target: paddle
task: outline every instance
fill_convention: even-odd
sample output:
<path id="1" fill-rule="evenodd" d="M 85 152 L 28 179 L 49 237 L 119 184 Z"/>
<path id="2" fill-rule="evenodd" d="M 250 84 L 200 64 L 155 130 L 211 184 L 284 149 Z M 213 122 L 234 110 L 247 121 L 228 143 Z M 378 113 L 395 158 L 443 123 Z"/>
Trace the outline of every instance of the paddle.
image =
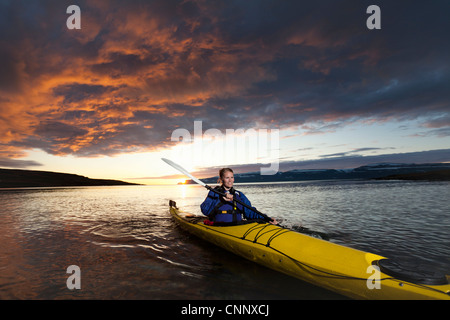
<path id="1" fill-rule="evenodd" d="M 225 197 L 227 195 L 219 191 L 206 184 L 200 180 L 196 178 L 185 169 L 179 165 L 170 160 L 165 158 L 160 158 L 165 162 L 185 175 L 192 179 L 193 181 L 211 191 Z M 325 240 L 329 240 L 329 236 L 325 233 L 313 231 L 301 226 L 299 227 L 293 225 L 292 229 L 298 232 L 321 238 Z M 255 212 L 263 217 L 267 220 L 272 220 L 271 218 L 264 214 L 259 211 L 255 208 L 247 205 L 234 197 L 234 201 Z M 279 224 L 276 225 L 285 228 Z"/>
<path id="2" fill-rule="evenodd" d="M 162 160 L 171 166 L 187 176 L 193 180 L 193 181 L 209 190 L 222 196 L 226 197 L 226 194 L 219 191 L 206 184 L 192 175 L 185 169 L 179 165 L 170 160 L 165 158 L 161 158 Z M 249 206 L 243 202 L 238 199 L 234 198 L 234 201 L 262 216 L 265 220 L 272 221 L 272 219 L 266 215 L 257 210 L 256 208 Z"/>

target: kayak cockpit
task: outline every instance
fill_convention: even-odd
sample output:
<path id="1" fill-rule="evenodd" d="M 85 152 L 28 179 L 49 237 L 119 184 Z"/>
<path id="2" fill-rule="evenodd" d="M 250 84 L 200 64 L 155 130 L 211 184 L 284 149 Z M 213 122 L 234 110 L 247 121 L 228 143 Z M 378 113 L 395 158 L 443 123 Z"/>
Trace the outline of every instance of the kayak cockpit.
<path id="1" fill-rule="evenodd" d="M 377 265 L 380 269 L 380 271 L 388 275 L 404 281 L 417 284 L 430 285 L 445 285 L 450 283 L 445 275 L 436 272 L 428 267 L 426 267 L 424 262 L 418 259 L 408 259 L 408 261 L 403 261 L 396 259 L 381 259 L 373 262 L 374 265 Z"/>

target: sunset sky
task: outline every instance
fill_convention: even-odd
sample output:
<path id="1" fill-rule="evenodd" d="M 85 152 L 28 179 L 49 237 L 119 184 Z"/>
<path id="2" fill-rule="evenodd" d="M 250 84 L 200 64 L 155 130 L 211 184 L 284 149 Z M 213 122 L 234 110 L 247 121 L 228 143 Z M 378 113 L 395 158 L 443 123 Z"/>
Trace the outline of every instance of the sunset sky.
<path id="1" fill-rule="evenodd" d="M 397 1 L 332 0 L 304 1 L 222 1 L 190 0 L 121 1 L 117 0 L 75 1 L 0 1 L 0 167 L 75 173 L 93 178 L 109 178 L 141 183 L 175 182 L 183 177 L 159 159 L 166 156 L 202 177 L 213 176 L 221 166 L 236 168 L 236 172 L 258 171 L 263 164 L 279 161 L 279 170 L 317 168 L 349 168 L 370 163 L 387 162 L 450 162 L 450 2 L 445 0 Z M 202 132 L 212 128 L 217 133 L 235 132 L 227 137 L 189 142 L 170 139 L 176 129 L 184 129 L 194 137 L 194 122 L 202 123 Z M 278 131 L 278 141 L 258 139 L 256 154 L 238 144 L 248 138 L 239 133 L 239 129 L 261 133 Z M 381 29 L 368 30 L 366 9 L 373 3 L 381 8 Z M 81 8 L 81 29 L 68 29 L 66 8 L 74 3 Z"/>

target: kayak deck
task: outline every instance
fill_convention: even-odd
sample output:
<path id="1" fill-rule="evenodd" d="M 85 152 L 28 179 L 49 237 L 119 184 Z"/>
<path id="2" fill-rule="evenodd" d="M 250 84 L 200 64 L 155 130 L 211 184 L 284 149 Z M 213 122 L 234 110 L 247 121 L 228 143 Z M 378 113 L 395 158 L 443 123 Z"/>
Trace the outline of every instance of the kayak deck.
<path id="1" fill-rule="evenodd" d="M 182 228 L 201 238 L 247 259 L 297 278 L 352 298 L 363 299 L 450 299 L 450 284 L 445 276 L 417 282 L 414 276 L 403 277 L 398 265 L 387 263 L 392 261 L 379 255 L 361 251 L 295 232 L 289 229 L 267 223 L 252 222 L 231 226 L 210 226 L 203 223 L 204 217 L 197 217 L 179 210 L 174 202 L 170 200 L 170 213 Z"/>

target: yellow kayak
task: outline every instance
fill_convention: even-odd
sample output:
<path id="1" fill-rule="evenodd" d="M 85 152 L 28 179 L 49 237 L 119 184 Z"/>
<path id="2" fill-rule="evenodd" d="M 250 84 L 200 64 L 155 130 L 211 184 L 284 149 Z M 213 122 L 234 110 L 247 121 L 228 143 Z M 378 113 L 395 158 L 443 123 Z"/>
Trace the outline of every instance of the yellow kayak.
<path id="1" fill-rule="evenodd" d="M 426 271 L 415 269 L 412 265 L 410 270 L 392 260 L 376 254 L 369 253 L 336 244 L 267 223 L 260 223 L 252 222 L 231 226 L 211 226 L 203 223 L 205 217 L 199 217 L 179 210 L 174 201 L 170 201 L 170 213 L 183 229 L 201 238 L 247 259 L 297 278 L 355 299 L 443 299 L 450 300 L 450 291 L 449 276 L 438 276 Z"/>

